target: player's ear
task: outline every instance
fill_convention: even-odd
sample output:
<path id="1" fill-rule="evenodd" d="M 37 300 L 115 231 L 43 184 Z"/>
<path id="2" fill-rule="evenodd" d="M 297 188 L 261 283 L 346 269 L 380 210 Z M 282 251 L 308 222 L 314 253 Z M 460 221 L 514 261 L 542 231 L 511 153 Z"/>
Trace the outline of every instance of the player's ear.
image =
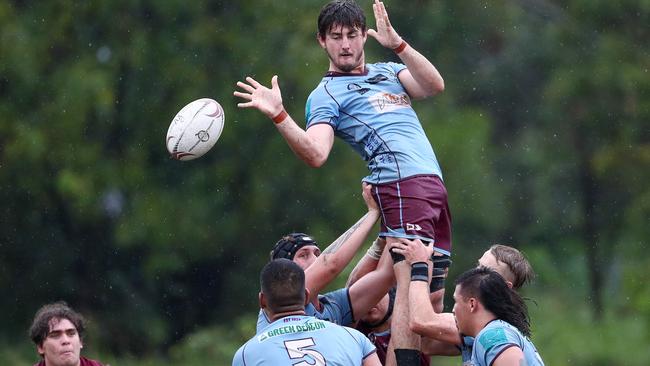
<path id="1" fill-rule="evenodd" d="M 475 312 L 477 309 L 478 308 L 477 304 L 477 300 L 474 298 L 470 298 L 469 301 L 470 312 Z"/>
<path id="2" fill-rule="evenodd" d="M 266 299 L 263 293 L 261 292 L 259 292 L 259 304 L 261 309 L 267 308 Z"/>
<path id="3" fill-rule="evenodd" d="M 513 289 L 513 283 L 510 281 L 506 280 L 506 285 L 507 283 L 508 288 Z"/>
<path id="4" fill-rule="evenodd" d="M 321 37 L 321 34 L 317 32 L 316 34 L 316 38 L 322 48 L 324 49 L 326 48 L 325 43 L 325 36 Z"/>

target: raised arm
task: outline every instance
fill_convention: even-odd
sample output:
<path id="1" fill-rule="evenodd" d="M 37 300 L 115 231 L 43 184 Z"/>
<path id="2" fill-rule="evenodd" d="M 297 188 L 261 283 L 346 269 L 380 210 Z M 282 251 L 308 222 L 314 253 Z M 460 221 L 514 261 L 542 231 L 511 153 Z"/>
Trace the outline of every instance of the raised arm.
<path id="1" fill-rule="evenodd" d="M 276 127 L 296 155 L 311 167 L 319 167 L 326 161 L 334 141 L 334 131 L 328 124 L 317 124 L 306 131 L 299 127 L 284 109 L 277 74 L 271 79 L 271 88 L 266 87 L 250 77 L 246 77 L 246 82 L 238 81 L 236 85 L 244 91 L 234 91 L 233 95 L 248 101 L 237 104 L 239 108 L 255 108 L 274 121 Z"/>
<path id="2" fill-rule="evenodd" d="M 382 299 L 393 285 L 395 281 L 392 259 L 388 250 L 384 250 L 376 269 L 359 278 L 356 282 L 349 286 L 349 295 L 354 317 L 357 321 Z"/>
<path id="3" fill-rule="evenodd" d="M 461 344 L 461 337 L 457 327 L 454 315 L 451 313 L 435 313 L 430 301 L 429 294 L 429 284 L 427 281 L 415 280 L 411 280 L 409 288 L 409 326 L 412 331 L 423 336 L 435 339 L 436 340 L 460 346 Z M 404 255 L 409 264 L 423 262 L 427 264 L 428 270 L 428 278 L 430 279 L 431 268 L 432 264 L 430 260 L 432 252 L 431 246 L 425 246 L 418 240 L 399 239 L 401 240 L 393 245 L 393 250 L 397 253 Z"/>
<path id="4" fill-rule="evenodd" d="M 415 99 L 422 99 L 439 93 L 444 90 L 444 80 L 438 71 L 429 60 L 409 45 L 400 37 L 391 24 L 384 3 L 378 0 L 375 0 L 373 7 L 376 23 L 377 30 L 371 29 L 368 30 L 368 35 L 376 39 L 382 46 L 394 50 L 398 55 L 407 68 L 399 73 L 399 78 L 401 82 L 410 96 Z"/>
<path id="5" fill-rule="evenodd" d="M 305 277 L 306 286 L 310 292 L 310 302 L 317 304 L 317 297 L 321 290 L 325 287 L 347 266 L 364 242 L 379 217 L 379 210 L 370 192 L 371 186 L 364 183 L 362 194 L 368 208 L 368 212 L 358 221 L 323 251 L 316 261 L 305 270 Z"/>
<path id="6" fill-rule="evenodd" d="M 378 237 L 364 255 L 355 266 L 351 272 L 346 283 L 346 287 L 349 287 L 365 275 L 376 269 L 385 247 L 387 241 L 382 237 Z"/>

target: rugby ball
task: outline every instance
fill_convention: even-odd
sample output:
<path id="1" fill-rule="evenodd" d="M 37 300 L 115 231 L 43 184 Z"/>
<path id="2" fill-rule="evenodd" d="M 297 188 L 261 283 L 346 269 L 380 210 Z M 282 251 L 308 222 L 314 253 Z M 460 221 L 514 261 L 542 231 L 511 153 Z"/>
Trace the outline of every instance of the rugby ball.
<path id="1" fill-rule="evenodd" d="M 193 160 L 203 155 L 211 149 L 218 140 L 223 130 L 225 117 L 223 109 L 219 103 L 212 99 L 208 98 L 203 98 L 191 102 L 181 109 L 172 120 L 167 133 L 166 140 L 167 149 L 173 158 L 179 160 Z"/>

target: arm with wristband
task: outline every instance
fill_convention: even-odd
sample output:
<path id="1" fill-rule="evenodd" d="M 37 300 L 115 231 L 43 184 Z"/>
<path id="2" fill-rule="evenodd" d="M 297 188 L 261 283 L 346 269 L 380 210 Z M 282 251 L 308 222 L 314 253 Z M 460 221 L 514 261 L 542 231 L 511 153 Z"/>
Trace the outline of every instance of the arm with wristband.
<path id="1" fill-rule="evenodd" d="M 399 78 L 401 82 L 410 96 L 415 99 L 420 99 L 432 96 L 444 90 L 444 80 L 436 68 L 430 61 L 401 38 L 392 26 L 383 2 L 375 0 L 373 8 L 377 24 L 377 30 L 371 29 L 368 30 L 368 35 L 376 39 L 382 46 L 392 49 L 400 58 L 407 68 L 407 69 L 399 73 Z"/>
<path id="2" fill-rule="evenodd" d="M 332 148 L 334 139 L 334 132 L 331 127 L 324 125 L 313 126 L 306 131 L 299 127 L 284 108 L 277 75 L 271 79 L 271 88 L 266 87 L 251 77 L 246 77 L 246 82 L 238 81 L 237 86 L 243 91 L 236 91 L 232 94 L 247 101 L 236 104 L 241 108 L 255 108 L 271 119 L 294 153 L 311 167 L 320 167 L 326 160 Z"/>
<path id="3" fill-rule="evenodd" d="M 406 262 L 411 265 L 411 280 L 409 288 L 409 326 L 412 331 L 420 335 L 450 344 L 461 345 L 461 339 L 453 313 L 435 313 L 429 298 L 429 281 L 431 277 L 432 267 L 431 256 L 434 248 L 430 245 L 425 246 L 418 240 L 402 239 L 391 248 L 398 253 L 404 255 Z"/>

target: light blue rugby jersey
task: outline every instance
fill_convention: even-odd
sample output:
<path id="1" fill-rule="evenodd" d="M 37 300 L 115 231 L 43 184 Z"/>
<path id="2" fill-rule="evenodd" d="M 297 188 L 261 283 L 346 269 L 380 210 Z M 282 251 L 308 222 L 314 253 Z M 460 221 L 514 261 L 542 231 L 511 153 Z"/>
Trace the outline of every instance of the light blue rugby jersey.
<path id="1" fill-rule="evenodd" d="M 366 74 L 342 74 L 328 73 L 310 95 L 306 105 L 307 128 L 320 123 L 327 123 L 334 129 L 335 135 L 343 139 L 367 162 L 370 173 L 363 181 L 375 184 L 392 182 L 418 175 L 439 175 L 442 179 L 442 173 L 433 149 L 411 104 L 410 99 L 396 74 L 407 67 L 403 64 L 391 63 L 366 64 Z"/>
<path id="2" fill-rule="evenodd" d="M 306 304 L 305 311 L 306 315 L 315 317 L 318 319 L 325 320 L 340 325 L 347 326 L 352 324 L 354 320 L 350 301 L 348 288 L 342 288 L 319 296 L 319 301 L 322 307 L 322 312 L 319 312 L 312 303 Z M 259 333 L 262 329 L 266 328 L 270 323 L 264 311 L 260 310 L 258 316 L 256 331 Z"/>
<path id="3" fill-rule="evenodd" d="M 374 345 L 362 334 L 357 330 L 341 326 L 309 316 L 300 315 L 282 318 L 272 323 L 243 345 L 236 353 L 233 358 L 232 366 L 275 365 L 293 365 L 297 364 L 331 366 L 355 366 L 362 365 L 364 359 L 376 351 Z"/>
<path id="4" fill-rule="evenodd" d="M 516 328 L 507 322 L 498 319 L 492 321 L 484 328 L 479 332 L 474 341 L 471 362 L 467 365 L 478 366 L 490 366 L 498 355 L 506 349 L 514 345 L 518 346 L 523 352 L 526 362 L 528 366 L 545 366 L 533 343 Z"/>

